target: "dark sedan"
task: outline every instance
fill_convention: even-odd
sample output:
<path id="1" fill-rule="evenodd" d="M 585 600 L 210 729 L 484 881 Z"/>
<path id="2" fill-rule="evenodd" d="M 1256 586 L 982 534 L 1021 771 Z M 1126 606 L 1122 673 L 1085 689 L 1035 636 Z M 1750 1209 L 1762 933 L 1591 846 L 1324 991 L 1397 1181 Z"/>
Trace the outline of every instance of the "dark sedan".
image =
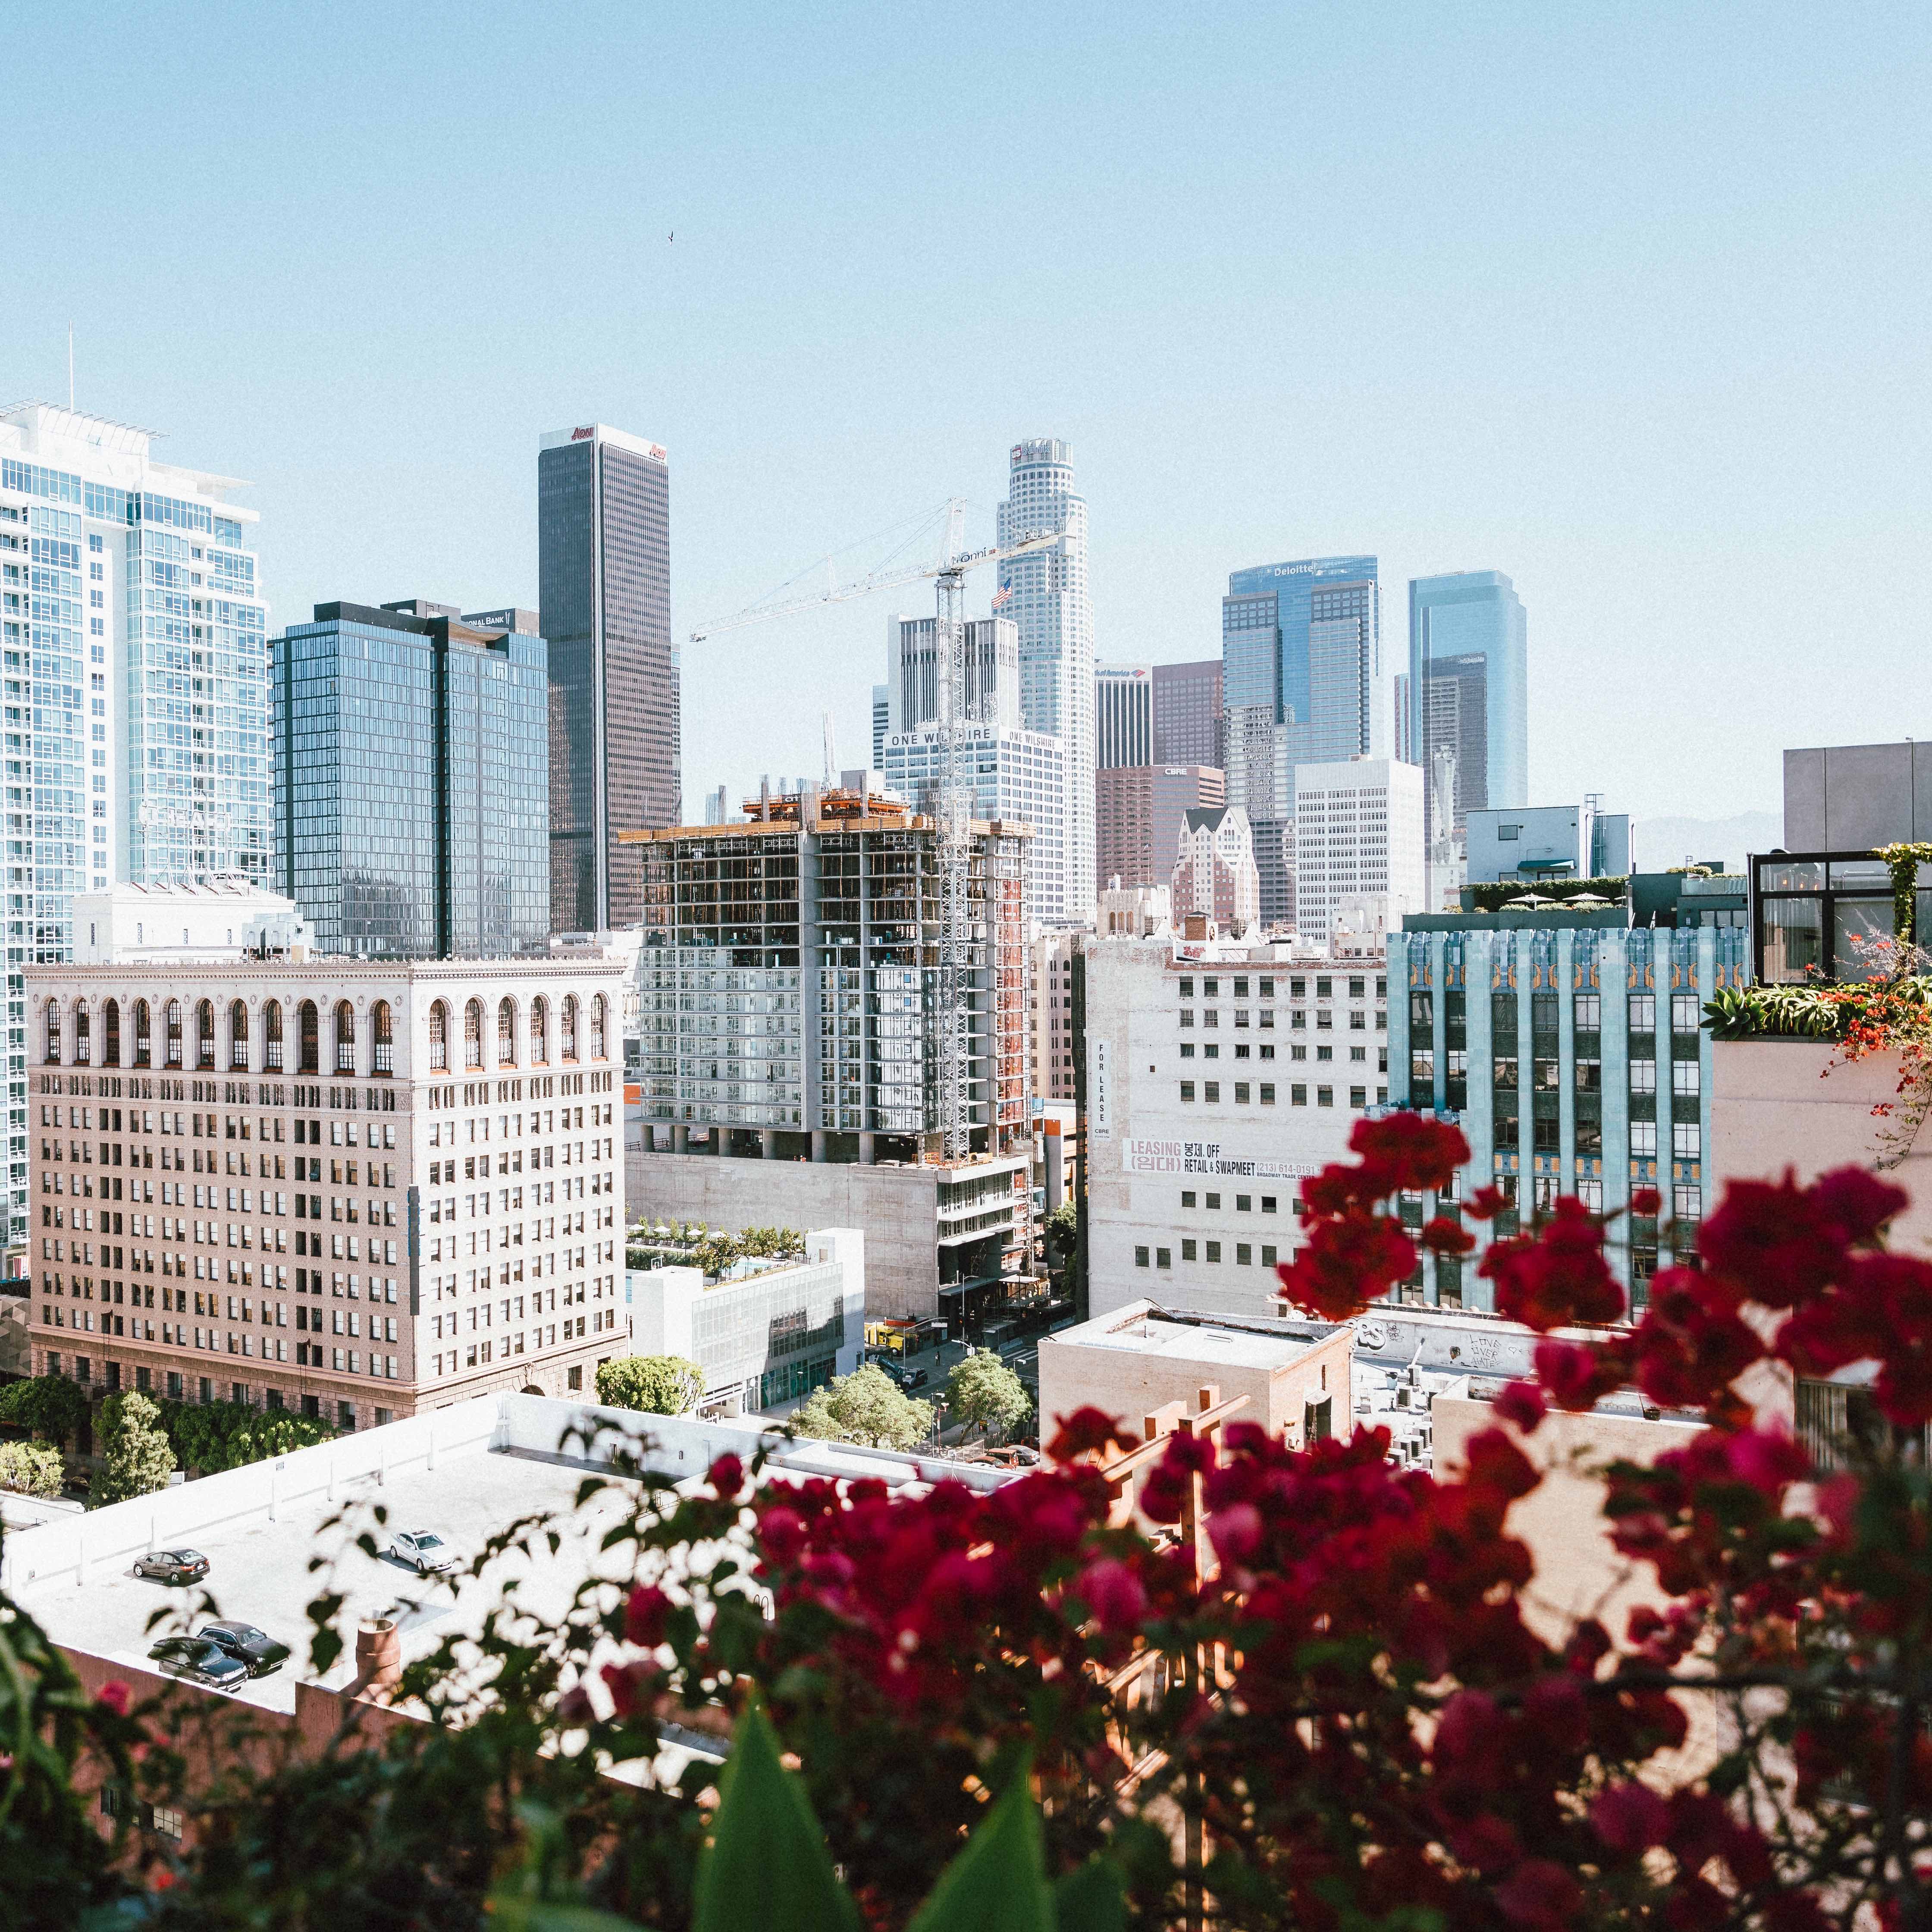
<path id="1" fill-rule="evenodd" d="M 191 1549 L 181 1548 L 152 1552 L 135 1564 L 135 1574 L 176 1585 L 184 1585 L 197 1581 L 209 1574 L 209 1561 L 202 1553 Z"/>
<path id="2" fill-rule="evenodd" d="M 147 1654 L 165 1673 L 214 1688 L 231 1690 L 245 1682 L 250 1674 L 247 1666 L 217 1644 L 198 1636 L 167 1637 L 157 1642 Z"/>
<path id="3" fill-rule="evenodd" d="M 206 1624 L 196 1634 L 196 1640 L 212 1642 L 244 1665 L 249 1677 L 260 1677 L 278 1670 L 291 1655 L 290 1646 L 272 1639 L 261 1630 L 240 1622 Z"/>

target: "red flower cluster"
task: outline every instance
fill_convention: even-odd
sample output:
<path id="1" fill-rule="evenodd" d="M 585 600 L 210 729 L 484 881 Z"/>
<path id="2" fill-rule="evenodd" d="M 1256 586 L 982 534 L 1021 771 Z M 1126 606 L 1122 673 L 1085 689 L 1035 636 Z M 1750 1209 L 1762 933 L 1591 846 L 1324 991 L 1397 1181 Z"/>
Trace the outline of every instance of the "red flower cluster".
<path id="1" fill-rule="evenodd" d="M 1330 1165 L 1302 1185 L 1303 1215 L 1310 1238 L 1292 1262 L 1279 1265 L 1278 1274 L 1288 1299 L 1329 1320 L 1343 1320 L 1408 1276 L 1417 1264 L 1417 1251 L 1396 1220 L 1375 1210 L 1400 1191 L 1444 1190 L 1456 1169 L 1468 1159 L 1468 1143 L 1458 1129 L 1415 1113 L 1400 1113 L 1381 1120 L 1360 1119 L 1352 1130 L 1350 1147 L 1363 1158 L 1356 1166 Z M 1425 1240 L 1442 1252 L 1462 1252 L 1473 1244 L 1456 1223 L 1440 1218 L 1425 1233 Z"/>

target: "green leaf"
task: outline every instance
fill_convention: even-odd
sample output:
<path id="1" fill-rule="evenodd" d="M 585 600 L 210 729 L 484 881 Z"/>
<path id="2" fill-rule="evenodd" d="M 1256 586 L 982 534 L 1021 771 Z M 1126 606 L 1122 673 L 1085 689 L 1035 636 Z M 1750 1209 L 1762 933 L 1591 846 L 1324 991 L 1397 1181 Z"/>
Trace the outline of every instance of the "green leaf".
<path id="1" fill-rule="evenodd" d="M 853 1901 L 836 1876 L 826 1846 L 802 1781 L 782 1768 L 776 1733 L 760 1706 L 750 1705 L 736 1727 L 730 1756 L 720 1782 L 720 1802 L 709 1844 L 700 1858 L 696 1881 L 694 1932 L 859 1932 L 860 1920 Z"/>
<path id="2" fill-rule="evenodd" d="M 908 1932 L 1054 1932 L 1054 1903 L 1045 1875 L 1040 1826 L 1023 1766 L 940 1878 L 932 1895 L 912 1922 Z"/>
<path id="3" fill-rule="evenodd" d="M 1111 1859 L 1097 1856 L 1062 1876 L 1054 1888 L 1054 1913 L 1058 1932 L 1125 1932 L 1126 1918 L 1124 1879 L 1119 1868 Z"/>

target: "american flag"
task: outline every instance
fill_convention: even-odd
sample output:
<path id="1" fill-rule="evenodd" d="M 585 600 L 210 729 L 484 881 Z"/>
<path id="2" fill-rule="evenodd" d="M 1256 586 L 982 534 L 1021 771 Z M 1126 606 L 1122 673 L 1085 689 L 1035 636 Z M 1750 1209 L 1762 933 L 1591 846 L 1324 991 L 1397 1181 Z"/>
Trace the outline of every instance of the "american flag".
<path id="1" fill-rule="evenodd" d="M 996 612 L 1012 598 L 1014 589 L 1010 585 L 996 590 L 991 599 L 991 608 Z"/>

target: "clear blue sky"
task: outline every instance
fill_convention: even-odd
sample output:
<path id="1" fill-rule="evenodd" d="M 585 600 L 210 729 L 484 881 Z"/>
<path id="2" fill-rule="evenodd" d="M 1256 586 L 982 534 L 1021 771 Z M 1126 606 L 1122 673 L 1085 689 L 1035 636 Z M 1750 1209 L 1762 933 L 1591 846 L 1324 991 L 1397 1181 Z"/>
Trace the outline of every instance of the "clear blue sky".
<path id="1" fill-rule="evenodd" d="M 676 628 L 730 611 L 820 556 L 960 493 L 989 521 L 1016 437 L 1066 436 L 1091 510 L 1093 595 L 1103 658 L 1209 656 L 1229 568 L 1317 552 L 1377 552 L 1391 658 L 1406 656 L 1406 578 L 1462 567 L 1509 572 L 1530 612 L 1532 791 L 1540 800 L 1594 789 L 1640 815 L 1776 808 L 1783 746 L 1929 734 L 1922 574 L 1928 524 L 1928 19 L 1922 7 L 638 5 L 52 8 L 9 84 L 0 388 L 64 398 L 67 326 L 77 325 L 81 406 L 165 430 L 170 458 L 251 478 L 275 621 L 332 597 L 535 602 L 537 436 L 595 416 L 670 447 Z M 831 706 L 848 763 L 863 750 L 888 605 L 878 599 L 686 651 L 686 791 L 818 766 L 820 710 Z"/>

